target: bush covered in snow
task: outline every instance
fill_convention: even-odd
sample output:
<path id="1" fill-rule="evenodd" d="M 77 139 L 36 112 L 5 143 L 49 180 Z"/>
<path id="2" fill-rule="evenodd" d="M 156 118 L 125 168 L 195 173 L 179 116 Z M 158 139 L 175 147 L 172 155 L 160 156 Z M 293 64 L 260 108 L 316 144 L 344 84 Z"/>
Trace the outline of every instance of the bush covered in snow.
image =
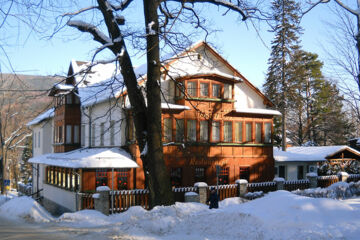
<path id="1" fill-rule="evenodd" d="M 244 195 L 245 198 L 249 200 L 252 200 L 258 198 L 265 196 L 264 195 L 263 191 L 259 191 L 255 192 L 249 192 Z"/>
<path id="2" fill-rule="evenodd" d="M 296 190 L 292 192 L 298 195 L 311 197 L 318 198 L 324 198 L 343 199 L 350 198 L 354 196 L 355 195 L 360 195 L 360 181 L 356 182 L 352 182 L 350 183 L 342 182 L 338 182 L 333 184 L 327 188 L 316 188 L 314 189 Z"/>

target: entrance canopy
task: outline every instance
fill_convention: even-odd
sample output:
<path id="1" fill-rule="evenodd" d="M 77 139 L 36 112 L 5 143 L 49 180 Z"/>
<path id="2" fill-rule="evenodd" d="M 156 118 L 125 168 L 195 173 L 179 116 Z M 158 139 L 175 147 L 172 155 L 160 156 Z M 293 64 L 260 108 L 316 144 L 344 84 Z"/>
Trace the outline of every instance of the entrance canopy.
<path id="1" fill-rule="evenodd" d="M 43 164 L 53 166 L 68 168 L 80 168 L 84 169 L 99 168 L 135 168 L 139 167 L 135 161 L 131 157 L 129 153 L 119 148 L 81 148 L 69 152 L 45 154 L 40 156 L 34 157 L 29 159 L 29 163 Z"/>

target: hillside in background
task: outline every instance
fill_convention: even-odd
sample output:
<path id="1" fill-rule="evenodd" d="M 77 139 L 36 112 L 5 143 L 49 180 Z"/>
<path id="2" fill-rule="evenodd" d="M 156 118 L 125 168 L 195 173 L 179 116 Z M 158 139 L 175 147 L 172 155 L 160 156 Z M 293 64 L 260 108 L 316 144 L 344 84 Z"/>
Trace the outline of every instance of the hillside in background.
<path id="1" fill-rule="evenodd" d="M 25 124 L 47 109 L 52 105 L 52 98 L 48 96 L 48 90 L 56 83 L 61 81 L 61 77 L 24 75 L 12 74 L 0 74 L 0 136 L 4 141 L 4 145 L 0 149 L 0 159 L 4 159 L 6 160 L 10 175 L 9 178 L 12 183 L 16 183 L 20 180 L 19 171 L 19 164 L 25 145 L 29 145 L 29 141 L 31 141 L 31 131 Z"/>

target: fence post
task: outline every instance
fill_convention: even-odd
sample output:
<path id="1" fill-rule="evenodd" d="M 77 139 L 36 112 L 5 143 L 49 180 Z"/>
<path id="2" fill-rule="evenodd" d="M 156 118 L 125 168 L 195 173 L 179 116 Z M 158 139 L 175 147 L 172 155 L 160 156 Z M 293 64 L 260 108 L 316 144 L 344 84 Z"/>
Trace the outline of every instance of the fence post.
<path id="1" fill-rule="evenodd" d="M 318 175 L 316 173 L 312 172 L 311 173 L 307 173 L 306 176 L 309 181 L 310 185 L 310 188 L 317 188 L 318 182 Z"/>
<path id="2" fill-rule="evenodd" d="M 277 190 L 284 190 L 284 184 L 285 180 L 284 178 L 277 177 L 276 179 L 275 177 L 273 181 L 276 183 Z"/>
<path id="3" fill-rule="evenodd" d="M 207 183 L 203 182 L 198 182 L 193 185 L 198 188 L 199 194 L 199 202 L 205 204 L 206 204 L 207 200 L 207 189 L 208 187 Z"/>
<path id="4" fill-rule="evenodd" d="M 110 188 L 106 186 L 100 186 L 102 187 L 97 187 L 96 191 L 98 192 L 95 194 L 93 194 L 94 202 L 94 206 L 95 210 L 99 211 L 105 215 L 109 215 L 110 206 L 109 202 L 110 196 L 109 198 L 110 192 Z"/>
<path id="5" fill-rule="evenodd" d="M 239 179 L 234 182 L 237 184 L 239 195 L 239 197 L 244 197 L 247 192 L 247 188 L 248 182 L 246 179 Z"/>
<path id="6" fill-rule="evenodd" d="M 349 174 L 345 172 L 339 172 L 338 174 L 339 180 L 343 182 L 347 182 L 347 180 L 349 176 Z"/>

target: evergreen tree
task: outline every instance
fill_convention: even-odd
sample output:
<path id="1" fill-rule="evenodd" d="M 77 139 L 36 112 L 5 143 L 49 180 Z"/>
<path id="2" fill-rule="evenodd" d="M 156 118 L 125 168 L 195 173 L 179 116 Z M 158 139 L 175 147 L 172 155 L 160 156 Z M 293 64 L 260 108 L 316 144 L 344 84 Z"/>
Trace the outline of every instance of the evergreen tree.
<path id="1" fill-rule="evenodd" d="M 28 161 L 32 156 L 32 139 L 31 137 L 27 137 L 25 145 L 25 147 L 23 150 L 23 151 L 20 163 L 20 170 L 21 178 L 26 185 L 30 180 L 32 175 L 32 166 Z"/>
<path id="2" fill-rule="evenodd" d="M 272 3 L 272 9 L 275 22 L 275 26 L 271 31 L 275 33 L 275 37 L 272 43 L 272 49 L 270 58 L 268 62 L 270 66 L 269 65 L 266 81 L 264 85 L 264 89 L 265 93 L 269 98 L 281 112 L 283 116 L 281 121 L 282 145 L 284 151 L 286 148 L 286 129 L 288 101 L 288 96 L 291 95 L 293 90 L 288 87 L 289 85 L 291 70 L 289 63 L 293 54 L 296 49 L 299 49 L 299 39 L 298 35 L 301 33 L 301 29 L 299 25 L 299 17 L 300 11 L 299 4 L 293 0 L 274 0 Z"/>

